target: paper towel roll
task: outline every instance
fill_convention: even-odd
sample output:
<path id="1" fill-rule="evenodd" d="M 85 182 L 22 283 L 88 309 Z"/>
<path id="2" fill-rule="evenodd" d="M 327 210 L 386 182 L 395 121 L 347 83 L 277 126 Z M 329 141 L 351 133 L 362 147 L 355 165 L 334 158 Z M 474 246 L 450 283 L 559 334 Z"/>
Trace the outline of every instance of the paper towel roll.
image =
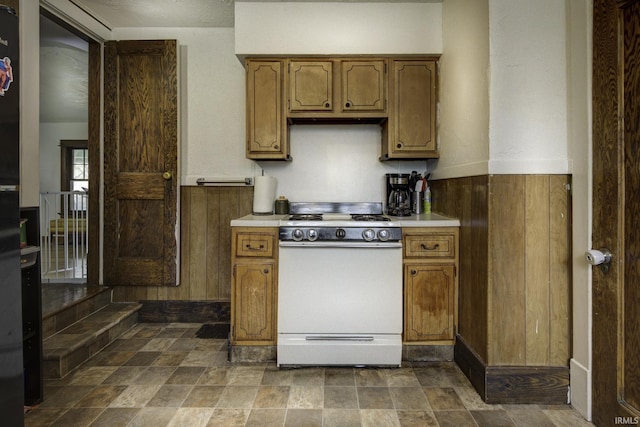
<path id="1" fill-rule="evenodd" d="M 253 209 L 253 214 L 258 215 L 266 215 L 273 214 L 274 208 L 273 210 L 276 192 L 277 181 L 273 176 L 259 176 L 255 177 L 254 182 Z"/>

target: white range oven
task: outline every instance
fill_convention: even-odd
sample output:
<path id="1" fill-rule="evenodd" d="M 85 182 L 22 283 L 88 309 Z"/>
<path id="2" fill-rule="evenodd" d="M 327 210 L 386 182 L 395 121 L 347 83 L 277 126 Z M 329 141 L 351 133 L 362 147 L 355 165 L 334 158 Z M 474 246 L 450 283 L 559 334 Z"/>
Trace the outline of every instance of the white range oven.
<path id="1" fill-rule="evenodd" d="M 290 203 L 291 215 L 280 223 L 278 283 L 278 310 L 277 365 L 309 365 L 400 366 L 402 355 L 402 231 L 388 217 L 382 216 L 382 203 Z"/>

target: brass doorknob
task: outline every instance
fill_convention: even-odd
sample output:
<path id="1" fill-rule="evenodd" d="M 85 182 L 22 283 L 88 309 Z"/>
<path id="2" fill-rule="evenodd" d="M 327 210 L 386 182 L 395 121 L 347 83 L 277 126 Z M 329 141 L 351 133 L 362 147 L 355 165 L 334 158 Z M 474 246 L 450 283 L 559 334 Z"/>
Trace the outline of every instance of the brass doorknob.
<path id="1" fill-rule="evenodd" d="M 169 171 L 165 171 L 162 175 L 163 179 L 168 180 L 170 180 L 172 177 L 172 173 Z"/>

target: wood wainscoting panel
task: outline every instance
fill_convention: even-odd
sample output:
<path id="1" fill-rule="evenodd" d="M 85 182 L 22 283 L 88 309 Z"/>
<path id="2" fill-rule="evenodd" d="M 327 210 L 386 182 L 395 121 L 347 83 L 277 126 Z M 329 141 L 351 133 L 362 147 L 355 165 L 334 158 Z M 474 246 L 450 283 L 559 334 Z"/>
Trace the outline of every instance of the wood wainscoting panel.
<path id="1" fill-rule="evenodd" d="M 525 192 L 526 216 L 525 227 L 526 245 L 525 276 L 526 296 L 526 366 L 568 366 L 570 355 L 571 312 L 570 308 L 571 260 L 571 213 L 568 189 L 569 180 L 567 175 L 527 175 L 525 183 Z"/>
<path id="2" fill-rule="evenodd" d="M 548 365 L 550 349 L 549 345 L 550 333 L 550 260 L 550 201 L 549 176 L 529 175 L 525 177 L 525 191 L 524 198 L 526 223 L 524 224 L 525 244 L 526 248 L 525 255 L 525 331 L 526 348 L 525 355 L 525 365 Z"/>
<path id="3" fill-rule="evenodd" d="M 486 398 L 525 403 L 528 395 L 540 388 L 540 401 L 544 402 L 544 394 L 553 389 L 552 401 L 560 403 L 560 397 L 566 393 L 565 378 L 570 357 L 571 339 L 571 202 L 568 187 L 571 177 L 567 175 L 488 175 L 432 181 L 433 211 L 460 219 L 459 328 L 455 351 L 455 358 L 481 395 Z M 490 390 L 484 389 L 491 380 L 493 385 Z"/>
<path id="4" fill-rule="evenodd" d="M 459 219 L 461 224 L 459 238 L 459 291 L 458 332 L 480 356 L 483 360 L 487 360 L 487 310 L 488 256 L 488 176 L 467 177 L 436 181 L 432 181 L 433 211 Z"/>
<path id="5" fill-rule="evenodd" d="M 491 175 L 489 183 L 489 257 L 488 288 L 488 355 L 486 361 L 488 365 L 526 365 L 526 318 L 525 314 L 526 300 L 525 271 L 525 207 L 524 203 L 525 189 L 525 175 Z"/>
<path id="6" fill-rule="evenodd" d="M 180 284 L 176 287 L 115 287 L 113 294 L 114 301 L 139 301 L 143 300 L 176 301 L 230 301 L 231 289 L 231 220 L 251 213 L 252 207 L 253 187 L 183 186 L 181 190 L 180 228 Z"/>
<path id="7" fill-rule="evenodd" d="M 489 314 L 488 365 L 539 366 L 567 366 L 570 358 L 571 330 L 570 326 L 571 252 L 571 224 L 570 197 L 568 189 L 569 179 L 568 175 L 492 175 L 490 179 L 490 231 Z"/>
<path id="8" fill-rule="evenodd" d="M 568 366 L 571 357 L 572 331 L 572 256 L 572 206 L 570 193 L 571 177 L 567 175 L 552 175 L 549 182 L 550 186 L 549 196 L 550 202 L 550 257 L 549 281 L 550 327 L 549 345 L 550 351 L 548 365 L 555 366 Z"/>
<path id="9" fill-rule="evenodd" d="M 571 286 L 571 207 L 568 175 L 487 175 L 432 181 L 433 211 L 460 219 L 459 320 L 459 334 L 487 365 L 567 366 L 570 355 L 571 333 Z"/>

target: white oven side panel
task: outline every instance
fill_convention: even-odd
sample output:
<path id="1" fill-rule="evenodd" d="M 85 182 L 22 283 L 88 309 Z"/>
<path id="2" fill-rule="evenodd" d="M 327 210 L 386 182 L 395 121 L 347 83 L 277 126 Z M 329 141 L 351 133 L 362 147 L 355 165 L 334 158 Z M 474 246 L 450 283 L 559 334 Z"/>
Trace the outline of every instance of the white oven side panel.
<path id="1" fill-rule="evenodd" d="M 337 247 L 328 248 L 308 246 L 304 247 L 280 247 L 279 252 L 278 301 L 278 334 L 400 334 L 402 330 L 402 247 L 345 248 Z"/>

